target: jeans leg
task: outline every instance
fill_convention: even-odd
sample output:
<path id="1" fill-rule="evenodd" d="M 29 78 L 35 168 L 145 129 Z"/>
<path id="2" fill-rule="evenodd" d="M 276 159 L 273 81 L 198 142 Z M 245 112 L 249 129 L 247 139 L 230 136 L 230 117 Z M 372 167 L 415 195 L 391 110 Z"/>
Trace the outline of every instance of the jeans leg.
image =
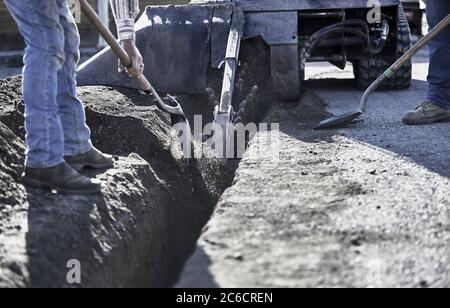
<path id="1" fill-rule="evenodd" d="M 76 67 L 80 57 L 79 53 L 80 39 L 77 26 L 70 12 L 67 4 L 67 0 L 57 0 L 59 7 L 59 14 L 60 22 L 64 30 L 65 38 L 64 48 L 65 56 L 65 62 L 62 68 L 58 73 L 58 90 L 57 101 L 59 108 L 58 114 L 61 119 L 64 132 L 64 155 L 69 156 L 85 153 L 89 151 L 92 147 L 90 130 L 86 124 L 86 118 L 83 105 L 77 97 L 76 88 Z"/>
<path id="2" fill-rule="evenodd" d="M 450 109 L 450 32 L 450 28 L 447 28 L 432 41 L 429 46 L 430 62 L 428 81 L 429 84 L 428 99 L 441 107 Z M 428 22 L 431 28 L 435 26 L 450 13 L 450 1 L 446 0 L 427 0 L 427 16 Z"/>
<path id="3" fill-rule="evenodd" d="M 20 30 L 25 39 L 26 45 L 24 60 L 23 81 L 23 95 L 25 103 L 25 120 L 27 151 L 26 166 L 34 168 L 43 168 L 55 166 L 63 162 L 64 143 L 62 126 L 58 113 L 58 105 L 56 100 L 57 92 L 57 73 L 64 62 L 64 33 L 58 17 L 58 8 L 56 0 L 37 1 L 33 0 L 5 0 L 5 4 L 18 24 Z"/>

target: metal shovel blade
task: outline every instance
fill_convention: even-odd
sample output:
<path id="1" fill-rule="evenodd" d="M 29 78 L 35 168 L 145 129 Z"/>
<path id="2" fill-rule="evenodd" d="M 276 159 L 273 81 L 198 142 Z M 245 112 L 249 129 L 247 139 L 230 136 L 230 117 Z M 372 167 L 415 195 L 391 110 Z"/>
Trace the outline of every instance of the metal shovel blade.
<path id="1" fill-rule="evenodd" d="M 341 115 L 332 117 L 319 123 L 319 125 L 314 128 L 315 130 L 330 129 L 342 126 L 349 123 L 353 121 L 359 117 L 363 114 L 360 110 L 355 112 L 351 112 Z"/>

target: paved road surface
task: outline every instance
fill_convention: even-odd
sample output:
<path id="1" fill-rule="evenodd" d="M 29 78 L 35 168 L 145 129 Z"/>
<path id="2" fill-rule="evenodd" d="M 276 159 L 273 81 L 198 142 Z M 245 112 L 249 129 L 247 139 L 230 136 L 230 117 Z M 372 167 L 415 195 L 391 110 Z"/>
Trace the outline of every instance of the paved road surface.
<path id="1" fill-rule="evenodd" d="M 308 78 L 322 80 L 310 80 L 305 85 L 309 90 L 298 106 L 280 105 L 269 114 L 267 120 L 281 123 L 280 162 L 273 161 L 275 150 L 257 160 L 250 158 L 256 148 L 252 146 L 240 166 L 235 183 L 225 194 L 199 242 L 197 251 L 189 261 L 178 285 L 184 287 L 403 287 L 450 286 L 449 270 L 450 242 L 450 146 L 449 142 L 450 124 L 439 124 L 423 127 L 407 127 L 399 121 L 404 112 L 413 108 L 426 97 L 427 56 L 423 53 L 415 59 L 413 86 L 409 90 L 400 92 L 379 92 L 374 95 L 363 121 L 345 129 L 326 132 L 313 132 L 310 128 L 317 120 L 313 115 L 323 115 L 323 103 L 329 112 L 336 114 L 355 109 L 362 93 L 354 88 L 350 69 L 340 72 L 327 66 L 317 65 L 308 69 Z M 264 138 L 264 132 L 256 137 Z"/>

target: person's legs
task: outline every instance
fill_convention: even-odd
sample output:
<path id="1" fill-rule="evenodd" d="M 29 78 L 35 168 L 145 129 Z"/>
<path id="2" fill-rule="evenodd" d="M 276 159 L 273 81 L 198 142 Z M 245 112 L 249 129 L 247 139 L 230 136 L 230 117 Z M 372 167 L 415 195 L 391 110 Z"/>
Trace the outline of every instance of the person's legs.
<path id="1" fill-rule="evenodd" d="M 430 63 L 428 81 L 429 84 L 428 99 L 435 104 L 443 108 L 450 109 L 450 32 L 450 28 L 447 28 L 441 33 L 431 42 L 429 47 Z M 427 0 L 427 17 L 429 25 L 432 29 L 441 21 L 450 13 L 450 1 L 434 0 Z"/>
<path id="2" fill-rule="evenodd" d="M 64 159 L 73 168 L 78 171 L 86 167 L 100 169 L 113 167 L 113 160 L 112 156 L 104 154 L 93 147 L 90 139 L 91 135 L 90 130 L 86 124 L 86 118 L 83 105 L 77 96 L 76 89 L 76 67 L 80 57 L 79 53 L 80 39 L 77 27 L 73 17 L 70 13 L 66 0 L 57 0 L 59 8 L 59 16 L 60 22 L 64 30 L 65 41 L 64 46 L 65 58 L 65 62 L 58 74 L 58 92 L 57 101 L 59 108 L 59 112 L 64 132 Z"/>
<path id="3" fill-rule="evenodd" d="M 47 0 L 43 1 L 31 0 L 5 0 L 6 5 L 16 21 L 26 42 L 24 75 L 23 84 L 23 95 L 25 103 L 25 117 L 27 152 L 24 172 L 22 179 L 24 185 L 38 188 L 55 189 L 61 192 L 74 193 L 99 193 L 102 187 L 100 182 L 80 175 L 64 161 L 64 135 L 57 98 L 59 94 L 58 85 L 58 76 L 60 71 L 65 64 L 65 40 L 64 29 L 60 21 L 60 0 Z"/>
<path id="4" fill-rule="evenodd" d="M 64 46 L 65 62 L 58 74 L 58 78 L 57 101 L 59 108 L 58 114 L 61 119 L 64 133 L 64 156 L 72 156 L 85 153 L 92 149 L 92 144 L 90 139 L 91 133 L 87 125 L 84 108 L 77 96 L 76 89 L 75 70 L 80 57 L 79 53 L 80 39 L 77 27 L 67 5 L 67 0 L 57 0 L 59 8 L 59 20 L 63 28 L 65 39 Z"/>
<path id="5" fill-rule="evenodd" d="M 436 37 L 429 45 L 429 52 L 430 60 L 428 80 L 428 96 L 427 100 L 415 110 L 406 113 L 403 119 L 403 123 L 416 125 L 429 124 L 442 121 L 450 121 L 450 32 L 450 28 L 447 28 Z M 434 0 L 427 0 L 427 17 L 430 28 L 433 28 L 450 13 L 450 1 Z"/>
<path id="6" fill-rule="evenodd" d="M 26 47 L 24 59 L 23 82 L 23 93 L 25 105 L 27 156 L 25 166 L 33 168 L 45 168 L 55 166 L 63 162 L 64 143 L 63 130 L 58 112 L 57 95 L 57 75 L 59 70 L 64 62 L 64 31 L 59 21 L 58 6 L 56 0 L 37 1 L 33 0 L 5 0 L 6 5 L 16 21 L 26 42 Z"/>

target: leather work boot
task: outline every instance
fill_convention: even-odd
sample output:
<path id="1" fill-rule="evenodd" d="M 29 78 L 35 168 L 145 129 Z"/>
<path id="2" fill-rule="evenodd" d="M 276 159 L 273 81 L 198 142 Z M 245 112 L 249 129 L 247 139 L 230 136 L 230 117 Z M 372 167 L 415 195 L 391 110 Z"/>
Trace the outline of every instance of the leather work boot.
<path id="1" fill-rule="evenodd" d="M 438 122 L 445 122 L 450 121 L 450 110 L 448 109 L 442 108 L 436 105 L 429 101 L 426 101 L 418 107 L 413 111 L 407 112 L 403 118 L 403 123 L 411 125 L 421 125 L 430 124 Z"/>
<path id="2" fill-rule="evenodd" d="M 78 155 L 72 156 L 65 156 L 64 159 L 74 170 L 79 171 L 86 167 L 94 169 L 108 169 L 114 167 L 114 161 L 111 155 L 104 154 L 95 148 L 94 147 L 86 153 Z"/>
<path id="3" fill-rule="evenodd" d="M 26 168 L 22 176 L 22 180 L 24 185 L 36 188 L 45 189 L 54 189 L 61 193 L 78 194 L 92 194 L 100 192 L 102 187 L 100 182 L 82 175 L 77 172 L 66 163 L 61 164 L 50 168 Z"/>

